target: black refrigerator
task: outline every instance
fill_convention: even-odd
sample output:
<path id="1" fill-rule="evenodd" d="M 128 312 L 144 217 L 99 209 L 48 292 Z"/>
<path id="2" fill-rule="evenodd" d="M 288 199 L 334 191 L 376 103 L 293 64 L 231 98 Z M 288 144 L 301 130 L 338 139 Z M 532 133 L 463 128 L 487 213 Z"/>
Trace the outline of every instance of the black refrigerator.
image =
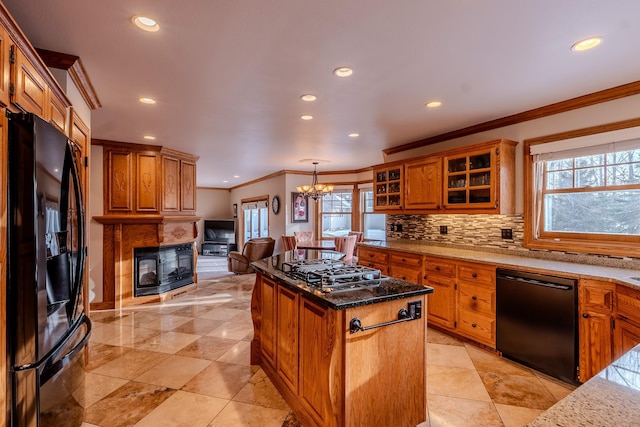
<path id="1" fill-rule="evenodd" d="M 84 267 L 86 254 L 83 207 L 77 147 L 54 126 L 31 114 L 7 114 L 9 155 L 8 216 L 7 342 L 9 362 L 8 382 L 10 392 L 7 397 L 11 426 L 73 426 L 82 424 L 83 414 L 82 404 L 84 389 L 84 351 L 92 328 L 82 302 Z"/>

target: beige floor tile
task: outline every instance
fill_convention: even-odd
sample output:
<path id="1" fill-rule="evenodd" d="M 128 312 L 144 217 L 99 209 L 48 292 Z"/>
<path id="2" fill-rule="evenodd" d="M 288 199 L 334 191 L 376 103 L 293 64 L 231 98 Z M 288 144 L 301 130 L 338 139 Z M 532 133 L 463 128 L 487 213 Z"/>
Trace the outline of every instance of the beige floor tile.
<path id="1" fill-rule="evenodd" d="M 184 391 L 226 399 L 230 399 L 237 394 L 240 389 L 246 385 L 258 368 L 254 367 L 226 363 L 212 362 L 209 366 L 182 387 L 183 392 Z"/>
<path id="2" fill-rule="evenodd" d="M 92 372 L 96 374 L 109 376 L 126 379 L 132 379 L 142 374 L 170 356 L 166 354 L 142 350 L 133 350 L 112 361 L 107 363 Z"/>
<path id="3" fill-rule="evenodd" d="M 450 345 L 463 346 L 464 344 L 462 341 L 450 336 L 443 333 L 432 328 L 428 328 L 427 333 L 427 342 L 430 343 Z"/>
<path id="4" fill-rule="evenodd" d="M 236 401 L 258 405 L 285 411 L 289 412 L 289 406 L 280 395 L 273 384 L 262 370 L 257 371 L 248 383 L 234 396 L 233 400 Z"/>
<path id="5" fill-rule="evenodd" d="M 178 316 L 171 314 L 167 315 L 157 316 L 157 318 L 146 321 L 140 323 L 140 327 L 151 329 L 158 329 L 164 331 L 171 331 L 180 326 L 192 320 L 191 317 L 182 316 Z"/>
<path id="6" fill-rule="evenodd" d="M 215 320 L 228 320 L 243 312 L 240 310 L 228 308 L 216 307 L 199 317 L 203 318 Z"/>
<path id="7" fill-rule="evenodd" d="M 542 383 L 551 393 L 558 401 L 565 397 L 569 394 L 576 389 L 576 386 L 569 384 L 555 378 L 550 377 L 544 374 L 537 372 L 534 373 Z"/>
<path id="8" fill-rule="evenodd" d="M 74 396 L 79 403 L 86 409 L 103 398 L 126 384 L 129 380 L 125 379 L 91 373 L 87 372 L 85 375 L 85 382 L 84 387 L 80 387 L 74 394 Z"/>
<path id="9" fill-rule="evenodd" d="M 100 426 L 86 422 L 84 422 L 79 426 L 82 427 L 103 427 L 101 426 Z"/>
<path id="10" fill-rule="evenodd" d="M 187 322 L 171 330 L 174 332 L 180 332 L 184 333 L 200 335 L 204 335 L 210 332 L 224 324 L 224 321 L 199 318 L 196 317 L 191 319 Z"/>
<path id="11" fill-rule="evenodd" d="M 133 382 L 129 382 L 90 407 L 85 412 L 85 421 L 105 427 L 120 427 L 131 426 L 143 418 L 173 394 L 176 390 L 171 390 L 164 387 Z"/>
<path id="12" fill-rule="evenodd" d="M 179 389 L 212 363 L 208 360 L 172 355 L 134 379 L 135 381 L 163 386 L 175 389 Z"/>
<path id="13" fill-rule="evenodd" d="M 427 366 L 427 390 L 429 394 L 475 400 L 486 402 L 491 402 L 491 398 L 487 392 L 479 375 L 475 370 L 462 368 L 433 365 Z"/>
<path id="14" fill-rule="evenodd" d="M 240 341 L 229 350 L 216 360 L 222 362 L 245 365 L 250 365 L 250 342 L 246 341 Z"/>
<path id="15" fill-rule="evenodd" d="M 205 313 L 211 310 L 213 307 L 209 305 L 197 304 L 197 299 L 192 300 L 195 303 L 182 306 L 180 308 L 173 312 L 173 315 L 184 316 L 189 317 L 196 318 Z"/>
<path id="16" fill-rule="evenodd" d="M 206 334 L 209 336 L 232 339 L 241 340 L 253 332 L 253 324 L 244 320 L 236 321 L 229 321 L 225 322 L 217 328 L 214 329 Z"/>
<path id="17" fill-rule="evenodd" d="M 129 311 L 123 313 L 121 317 L 112 323 L 128 326 L 143 327 L 143 324 L 149 322 L 163 318 L 164 316 L 160 314 L 152 312 L 145 312 Z"/>
<path id="18" fill-rule="evenodd" d="M 91 342 L 117 346 L 132 347 L 137 343 L 159 335 L 161 331 L 135 327 L 130 325 L 124 325 L 116 323 L 96 325 L 92 330 Z"/>
<path id="19" fill-rule="evenodd" d="M 228 400 L 181 391 L 178 391 L 167 399 L 136 424 L 136 427 L 206 427 L 225 406 L 229 402 Z"/>
<path id="20" fill-rule="evenodd" d="M 440 396 L 436 396 L 428 394 L 428 403 L 430 427 L 498 427 L 503 426 L 500 416 L 491 402 L 485 402 Z"/>
<path id="21" fill-rule="evenodd" d="M 161 334 L 135 344 L 136 349 L 146 350 L 171 354 L 175 353 L 200 338 L 199 335 L 176 332 L 162 332 Z"/>
<path id="22" fill-rule="evenodd" d="M 470 369 L 475 369 L 474 365 L 465 347 L 463 346 L 456 346 L 441 344 L 427 343 L 427 365 L 435 365 L 455 367 Z"/>
<path id="23" fill-rule="evenodd" d="M 469 355 L 475 366 L 478 371 L 493 372 L 498 372 L 510 375 L 530 376 L 530 377 L 534 376 L 532 370 L 517 363 L 492 353 L 469 344 L 465 344 Z"/>
<path id="24" fill-rule="evenodd" d="M 499 372 L 492 372 L 478 371 L 486 389 L 494 403 L 510 405 L 538 409 L 546 409 L 555 404 L 557 400 L 535 375 L 530 376 L 514 375 L 506 374 Z"/>
<path id="25" fill-rule="evenodd" d="M 192 357 L 210 360 L 216 360 L 235 346 L 238 342 L 238 340 L 234 340 L 216 337 L 204 336 L 186 346 L 178 352 L 176 354 L 181 356 Z"/>
<path id="26" fill-rule="evenodd" d="M 498 404 L 496 402 L 495 406 L 503 422 L 505 427 L 521 427 L 529 423 L 544 411 L 539 409 L 526 408 L 517 406 Z"/>
<path id="27" fill-rule="evenodd" d="M 94 343 L 90 340 L 89 349 L 88 363 L 86 367 L 87 371 L 91 371 L 109 362 L 118 358 L 128 352 L 134 350 L 128 347 L 114 346 L 98 343 Z"/>
<path id="28" fill-rule="evenodd" d="M 272 427 L 280 427 L 289 411 L 286 411 L 238 402 L 231 401 L 219 414 L 208 427 L 242 427 L 249 426 Z"/>

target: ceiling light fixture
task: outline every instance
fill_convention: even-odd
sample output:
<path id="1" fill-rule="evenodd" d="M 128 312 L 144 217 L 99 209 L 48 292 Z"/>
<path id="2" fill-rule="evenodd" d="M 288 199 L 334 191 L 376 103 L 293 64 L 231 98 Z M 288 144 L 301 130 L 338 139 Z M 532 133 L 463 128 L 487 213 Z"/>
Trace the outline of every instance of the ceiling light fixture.
<path id="1" fill-rule="evenodd" d="M 356 138 L 360 136 L 360 134 L 355 132 L 351 133 L 349 133 L 348 136 L 352 138 Z"/>
<path id="2" fill-rule="evenodd" d="M 316 201 L 321 198 L 326 194 L 330 194 L 333 189 L 333 185 L 319 184 L 318 182 L 317 167 L 318 161 L 313 161 L 314 169 L 311 185 L 304 185 L 296 187 L 297 192 L 302 193 L 303 196 L 308 197 Z"/>
<path id="3" fill-rule="evenodd" d="M 156 100 L 155 100 L 152 98 L 144 97 L 139 98 L 139 100 L 141 103 L 148 104 L 156 104 Z"/>
<path id="4" fill-rule="evenodd" d="M 144 139 L 149 140 L 155 140 L 156 138 L 155 136 L 147 135 L 143 136 Z"/>
<path id="5" fill-rule="evenodd" d="M 238 178 L 241 176 L 237 175 L 234 175 L 233 178 Z"/>
<path id="6" fill-rule="evenodd" d="M 430 101 L 425 104 L 426 107 L 431 108 L 436 108 L 441 106 L 442 104 L 442 102 L 440 101 Z"/>
<path id="7" fill-rule="evenodd" d="M 577 52 L 589 50 L 599 45 L 602 41 L 602 37 L 598 36 L 592 36 L 594 37 L 589 37 L 581 40 L 577 42 L 572 45 L 571 50 Z"/>
<path id="8" fill-rule="evenodd" d="M 312 94 L 305 94 L 301 96 L 300 99 L 306 102 L 311 102 L 316 100 L 317 98 L 318 97 Z"/>
<path id="9" fill-rule="evenodd" d="M 333 71 L 334 75 L 338 76 L 339 77 L 347 77 L 352 75 L 353 74 L 353 70 L 351 68 L 345 67 L 341 67 L 337 68 Z"/>
<path id="10" fill-rule="evenodd" d="M 132 18 L 132 22 L 139 28 L 145 31 L 151 32 L 155 32 L 159 30 L 159 24 L 154 20 L 150 18 L 143 16 L 138 15 Z"/>
<path id="11" fill-rule="evenodd" d="M 304 114 L 306 115 L 301 115 L 300 117 L 301 119 L 306 121 L 314 119 L 312 115 Z"/>

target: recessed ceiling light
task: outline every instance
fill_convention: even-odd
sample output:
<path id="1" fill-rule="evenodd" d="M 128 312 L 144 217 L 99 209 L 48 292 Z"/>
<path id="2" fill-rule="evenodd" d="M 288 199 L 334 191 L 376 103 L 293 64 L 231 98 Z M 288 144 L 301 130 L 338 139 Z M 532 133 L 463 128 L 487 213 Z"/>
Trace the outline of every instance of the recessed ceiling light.
<path id="1" fill-rule="evenodd" d="M 360 136 L 360 134 L 358 133 L 353 132 L 355 133 L 349 133 L 348 136 L 352 138 L 356 138 Z"/>
<path id="2" fill-rule="evenodd" d="M 316 100 L 317 98 L 318 97 L 312 94 L 305 94 L 301 96 L 300 99 L 306 102 L 311 102 Z"/>
<path id="3" fill-rule="evenodd" d="M 223 183 L 228 183 L 228 180 L 223 180 Z"/>
<path id="4" fill-rule="evenodd" d="M 143 136 L 144 139 L 149 140 L 155 140 L 156 138 L 155 136 L 147 135 Z"/>
<path id="5" fill-rule="evenodd" d="M 574 51 L 585 51 L 593 48 L 599 45 L 602 41 L 602 37 L 598 36 L 586 38 L 577 42 L 572 45 L 571 49 Z"/>
<path id="6" fill-rule="evenodd" d="M 304 114 L 306 115 L 301 115 L 300 117 L 301 119 L 306 121 L 314 119 L 312 115 Z"/>
<path id="7" fill-rule="evenodd" d="M 132 18 L 132 22 L 139 28 L 145 31 L 151 32 L 155 32 L 159 30 L 159 26 L 157 22 L 150 18 L 143 16 L 138 15 Z"/>
<path id="8" fill-rule="evenodd" d="M 333 72 L 336 76 L 341 77 L 347 77 L 352 75 L 353 74 L 353 70 L 351 68 L 345 67 L 338 67 L 340 68 L 336 68 Z"/>
<path id="9" fill-rule="evenodd" d="M 239 178 L 239 175 L 235 175 L 232 177 L 236 178 Z"/>
<path id="10" fill-rule="evenodd" d="M 434 108 L 439 107 L 443 104 L 442 103 L 441 101 L 430 101 L 425 104 L 425 106 L 429 108 Z"/>
<path id="11" fill-rule="evenodd" d="M 143 97 L 139 98 L 139 100 L 141 103 L 148 104 L 156 104 L 156 100 L 155 100 L 151 98 L 146 97 Z"/>

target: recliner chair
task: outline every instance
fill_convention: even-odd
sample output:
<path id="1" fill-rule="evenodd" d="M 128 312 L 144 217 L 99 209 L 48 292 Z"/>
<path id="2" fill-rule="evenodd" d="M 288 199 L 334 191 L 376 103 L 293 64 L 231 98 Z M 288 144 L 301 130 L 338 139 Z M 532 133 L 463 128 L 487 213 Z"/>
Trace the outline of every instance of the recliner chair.
<path id="1" fill-rule="evenodd" d="M 242 253 L 235 251 L 231 251 L 228 255 L 228 271 L 237 274 L 246 274 L 256 272 L 250 264 L 253 262 L 273 255 L 275 240 L 269 236 L 265 238 L 257 238 L 249 240 L 244 246 Z"/>

